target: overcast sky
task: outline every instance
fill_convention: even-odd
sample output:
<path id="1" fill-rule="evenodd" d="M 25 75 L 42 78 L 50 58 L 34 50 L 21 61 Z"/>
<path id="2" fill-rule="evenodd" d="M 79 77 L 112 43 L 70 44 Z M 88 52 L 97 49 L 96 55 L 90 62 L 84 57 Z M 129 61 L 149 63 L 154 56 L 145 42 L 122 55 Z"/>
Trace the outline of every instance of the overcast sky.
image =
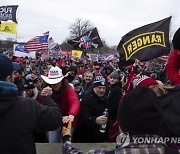
<path id="1" fill-rule="evenodd" d="M 69 27 L 78 18 L 84 20 L 88 20 L 92 22 L 94 26 L 98 28 L 100 37 L 105 40 L 108 45 L 118 45 L 119 42 L 122 36 L 134 29 L 147 24 L 160 20 L 169 16 L 172 16 L 170 31 L 170 36 L 172 36 L 179 26 L 180 28 L 180 0 L 88 0 L 90 1 L 82 0 L 0 0 L 0 5 L 19 5 L 17 14 L 18 28 L 17 41 L 27 41 L 36 36 L 48 31 L 50 32 L 50 36 L 55 40 L 55 42 L 61 43 L 68 37 L 70 32 Z M 12 35 L 8 35 L 4 33 L 0 33 L 0 38 L 8 37 L 12 37 Z"/>

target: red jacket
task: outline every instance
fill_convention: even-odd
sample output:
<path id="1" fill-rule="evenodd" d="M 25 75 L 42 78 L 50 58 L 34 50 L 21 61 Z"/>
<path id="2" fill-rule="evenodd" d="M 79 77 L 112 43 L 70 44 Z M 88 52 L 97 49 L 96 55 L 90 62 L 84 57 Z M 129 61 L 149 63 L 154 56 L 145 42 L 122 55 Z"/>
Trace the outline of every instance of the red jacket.
<path id="1" fill-rule="evenodd" d="M 75 117 L 73 124 L 72 122 L 72 127 L 77 126 L 77 116 L 79 111 L 80 103 L 76 93 L 73 88 L 69 85 L 64 93 L 61 101 L 59 105 L 59 107 L 61 111 L 63 116 L 74 115 Z"/>
<path id="2" fill-rule="evenodd" d="M 172 53 L 169 58 L 168 62 L 166 66 L 166 71 L 167 75 L 170 80 L 172 84 L 180 84 L 180 70 L 179 72 L 180 68 L 180 51 L 176 50 L 173 50 Z"/>
<path id="3" fill-rule="evenodd" d="M 62 114 L 62 116 L 66 116 L 73 115 L 75 116 L 75 118 L 72 124 L 72 128 L 73 127 L 77 126 L 77 118 L 80 106 L 80 103 L 77 95 L 73 88 L 69 85 L 68 86 L 62 97 L 63 98 L 59 98 L 57 94 L 57 93 L 54 92 L 52 95 L 53 100 L 56 102 L 59 107 L 60 110 Z M 41 104 L 41 98 L 42 97 L 38 98 L 38 100 Z M 62 124 L 65 125 L 66 127 L 66 124 Z"/>

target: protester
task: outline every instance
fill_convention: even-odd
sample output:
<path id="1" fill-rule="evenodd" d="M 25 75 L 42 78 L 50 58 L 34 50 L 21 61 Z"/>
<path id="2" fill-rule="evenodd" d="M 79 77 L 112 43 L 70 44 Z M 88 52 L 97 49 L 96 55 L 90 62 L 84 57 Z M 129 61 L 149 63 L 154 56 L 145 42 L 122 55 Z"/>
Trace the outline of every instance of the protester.
<path id="1" fill-rule="evenodd" d="M 81 100 L 83 96 L 83 94 L 82 83 L 77 79 L 76 79 L 72 81 L 72 83 L 74 87 L 74 89 L 77 95 L 79 100 Z"/>
<path id="2" fill-rule="evenodd" d="M 104 78 L 108 79 L 109 76 L 114 70 L 113 66 L 109 64 L 107 64 L 104 68 L 103 73 L 102 73 L 104 77 Z"/>
<path id="3" fill-rule="evenodd" d="M 167 131 L 163 133 L 167 136 L 173 137 L 171 136 L 180 136 L 180 130 L 177 126 L 180 121 L 177 117 L 179 117 L 180 115 L 179 108 L 180 106 L 179 101 L 180 91 L 180 87 L 178 86 L 174 86 L 167 84 L 165 84 L 159 81 L 155 80 L 150 77 L 144 76 L 144 75 L 137 79 L 134 79 L 133 83 L 135 87 L 147 86 L 150 89 L 155 93 L 158 98 L 162 111 L 162 115 L 164 118 L 164 123 L 166 130 Z M 180 146 L 176 144 L 175 145 L 171 145 L 179 149 L 180 149 Z"/>
<path id="4" fill-rule="evenodd" d="M 38 91 L 41 91 L 42 89 L 42 79 L 36 75 L 34 74 L 28 74 L 25 78 L 28 82 L 29 80 L 33 82 L 34 86 L 36 87 Z"/>
<path id="5" fill-rule="evenodd" d="M 64 75 L 63 77 L 62 71 L 58 66 L 54 67 L 52 66 L 49 71 L 47 76 L 41 75 L 42 78 L 45 82 L 47 84 L 51 87 L 53 92 L 52 95 L 53 100 L 56 102 L 59 107 L 60 111 L 61 110 L 63 117 L 62 122 L 63 120 L 63 125 L 65 125 L 66 126 L 69 121 L 72 122 L 72 135 L 77 125 L 77 117 L 79 109 L 80 103 L 77 96 L 76 92 L 74 90 L 69 84 Z M 57 130 L 49 132 L 49 142 L 52 143 L 57 143 L 62 142 L 61 132 L 61 128 L 58 128 Z"/>
<path id="6" fill-rule="evenodd" d="M 82 92 L 83 98 L 86 94 L 90 93 L 91 89 L 92 91 L 93 85 L 93 73 L 89 70 L 88 70 L 84 73 L 83 82 L 82 88 Z"/>
<path id="7" fill-rule="evenodd" d="M 173 86 L 163 84 L 161 81 L 155 80 L 151 77 L 149 77 L 145 75 L 141 75 L 137 77 L 132 81 L 134 89 L 135 88 L 141 86 L 146 86 L 154 91 L 157 96 L 160 97 L 166 94 L 167 94 L 167 90 L 173 88 Z"/>
<path id="8" fill-rule="evenodd" d="M 44 88 L 41 93 L 42 97 L 42 104 L 39 104 L 36 100 L 24 98 L 22 97 L 18 97 L 18 90 L 15 84 L 13 84 L 13 65 L 11 61 L 4 55 L 0 54 L 0 139 L 1 137 L 0 144 L 0 153 L 5 154 L 10 153 L 17 154 L 21 153 L 26 154 L 35 154 L 36 152 L 33 131 L 34 130 L 42 131 L 43 132 L 56 129 L 61 126 L 62 116 L 60 111 L 54 101 L 49 97 L 53 90 L 49 87 Z"/>
<path id="9" fill-rule="evenodd" d="M 108 108 L 108 104 L 107 99 L 105 96 L 106 90 L 105 79 L 101 76 L 96 76 L 93 83 L 93 87 L 92 91 L 81 100 L 81 104 L 78 118 L 79 122 L 77 131 L 77 135 L 76 133 L 79 142 L 88 143 L 104 142 L 107 141 L 108 137 L 108 125 L 105 133 L 101 133 L 100 130 L 100 126 L 103 124 L 107 124 L 108 120 L 108 118 L 102 115 L 106 107 L 107 108 Z"/>
<path id="10" fill-rule="evenodd" d="M 28 73 L 25 75 L 29 74 L 33 74 L 40 75 L 40 70 L 38 70 L 38 68 L 36 66 L 36 60 L 32 59 L 34 60 L 31 60 L 29 67 L 30 68 L 27 68 L 26 72 Z"/>
<path id="11" fill-rule="evenodd" d="M 158 140 L 161 136 L 160 136 L 163 129 L 163 122 L 161 112 L 159 112 L 158 101 L 157 97 L 153 91 L 147 87 L 143 86 L 140 86 L 126 94 L 118 108 L 118 114 L 117 118 L 120 125 L 124 133 L 119 135 L 117 138 L 117 147 L 110 151 L 102 149 L 96 149 L 98 150 L 93 149 L 86 153 L 97 154 L 112 154 L 116 153 L 125 154 L 133 154 L 137 153 L 142 154 L 146 153 L 153 154 L 179 154 L 178 150 L 168 147 L 165 142 Z M 63 146 L 63 154 L 78 153 L 84 153 L 79 149 L 75 148 L 73 144 L 70 141 L 66 140 Z M 147 143 L 145 138 L 153 139 Z M 139 137 L 142 140 L 138 140 Z"/>
<path id="12" fill-rule="evenodd" d="M 86 70 L 85 71 L 85 67 L 83 63 L 80 63 L 77 65 L 78 67 L 77 73 L 78 77 L 82 78 Z"/>
<path id="13" fill-rule="evenodd" d="M 25 85 L 24 83 L 24 88 L 23 97 L 35 99 L 38 99 L 39 92 L 37 88 L 35 86 L 33 82 L 34 81 L 26 80 Z"/>
<path id="14" fill-rule="evenodd" d="M 66 76 L 67 81 L 70 83 L 72 83 L 72 82 L 75 78 L 79 78 L 77 76 L 77 67 L 73 66 L 70 66 L 68 70 L 68 71 L 65 76 Z"/>
<path id="15" fill-rule="evenodd" d="M 110 75 L 109 77 L 111 78 L 109 79 L 110 87 L 108 97 L 109 107 L 109 111 L 113 120 L 116 120 L 117 114 L 117 108 L 119 104 L 120 100 L 122 96 L 122 86 L 120 82 L 120 77 L 117 71 L 113 71 Z"/>
<path id="16" fill-rule="evenodd" d="M 95 77 L 96 76 L 101 75 L 100 68 L 100 66 L 98 65 L 94 65 L 93 68 L 93 76 Z"/>
<path id="17" fill-rule="evenodd" d="M 62 69 L 63 76 L 64 75 L 68 72 L 68 67 L 65 60 L 61 59 L 63 60 L 60 60 L 56 62 L 56 66 L 57 66 Z"/>
<path id="18" fill-rule="evenodd" d="M 26 76 L 26 81 L 24 85 L 24 88 L 23 97 L 28 98 L 34 99 L 38 101 L 40 101 L 41 97 L 40 95 L 41 91 L 38 90 L 35 85 L 36 81 L 37 80 L 36 75 L 30 74 Z M 47 132 L 40 132 L 36 130 L 33 131 L 35 140 L 36 143 L 48 143 L 48 139 Z"/>
<path id="19" fill-rule="evenodd" d="M 173 45 L 173 49 L 174 48 L 168 60 L 166 67 L 166 71 L 167 75 L 171 82 L 171 84 L 176 85 L 180 85 L 180 75 L 179 71 L 180 67 L 180 27 L 176 32 L 174 36 L 172 41 Z"/>

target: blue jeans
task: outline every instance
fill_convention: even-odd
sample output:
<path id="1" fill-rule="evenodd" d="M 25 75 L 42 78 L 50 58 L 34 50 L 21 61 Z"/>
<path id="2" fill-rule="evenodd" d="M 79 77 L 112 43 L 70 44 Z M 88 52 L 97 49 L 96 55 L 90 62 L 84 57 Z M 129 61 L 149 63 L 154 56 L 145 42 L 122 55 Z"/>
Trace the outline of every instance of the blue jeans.
<path id="1" fill-rule="evenodd" d="M 61 129 L 60 128 L 58 129 L 53 131 L 49 131 L 48 136 L 49 139 L 49 143 L 62 143 L 61 133 Z"/>
<path id="2" fill-rule="evenodd" d="M 53 131 L 49 131 L 48 133 L 49 143 L 62 143 L 61 131 L 60 127 L 59 129 Z M 71 136 L 72 136 L 75 130 L 75 127 L 72 127 L 71 130 Z"/>

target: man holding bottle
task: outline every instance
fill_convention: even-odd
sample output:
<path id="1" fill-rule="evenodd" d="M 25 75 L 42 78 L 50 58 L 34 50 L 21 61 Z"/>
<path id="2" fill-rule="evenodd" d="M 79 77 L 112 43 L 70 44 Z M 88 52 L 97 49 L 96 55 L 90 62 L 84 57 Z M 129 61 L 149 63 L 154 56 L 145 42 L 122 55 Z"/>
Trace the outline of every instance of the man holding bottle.
<path id="1" fill-rule="evenodd" d="M 77 131 L 77 140 L 78 142 L 87 143 L 94 143 L 103 142 L 107 141 L 108 137 L 108 125 L 106 125 L 105 129 L 102 133 L 100 130 L 101 126 L 108 123 L 109 117 L 108 118 L 106 113 L 106 115 L 103 115 L 103 113 L 108 107 L 107 98 L 105 94 L 106 94 L 106 86 L 105 79 L 101 76 L 96 76 L 94 79 L 92 91 L 82 99 L 80 107 L 78 121 L 79 119 L 79 125 Z"/>

